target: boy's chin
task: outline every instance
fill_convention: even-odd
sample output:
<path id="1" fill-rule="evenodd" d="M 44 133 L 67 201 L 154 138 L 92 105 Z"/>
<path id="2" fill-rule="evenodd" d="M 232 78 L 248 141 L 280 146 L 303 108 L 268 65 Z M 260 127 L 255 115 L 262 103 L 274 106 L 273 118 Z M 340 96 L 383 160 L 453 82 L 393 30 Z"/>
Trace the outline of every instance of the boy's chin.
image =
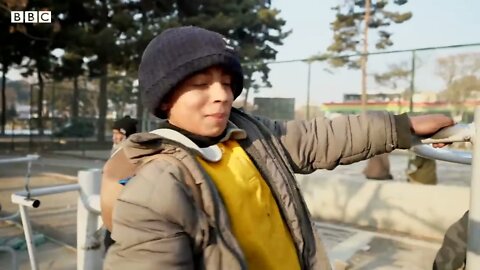
<path id="1" fill-rule="evenodd" d="M 216 125 L 211 127 L 207 130 L 204 132 L 204 136 L 211 137 L 217 137 L 221 135 L 224 131 L 225 130 L 227 125 L 225 124 L 223 125 Z"/>

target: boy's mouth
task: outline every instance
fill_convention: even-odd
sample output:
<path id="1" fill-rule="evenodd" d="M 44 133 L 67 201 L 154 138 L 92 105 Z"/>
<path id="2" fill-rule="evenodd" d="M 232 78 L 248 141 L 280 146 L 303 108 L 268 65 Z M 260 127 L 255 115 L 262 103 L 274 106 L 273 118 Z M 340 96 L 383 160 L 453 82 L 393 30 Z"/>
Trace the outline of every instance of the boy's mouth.
<path id="1" fill-rule="evenodd" d="M 216 113 L 212 114 L 208 114 L 207 117 L 210 117 L 218 120 L 222 120 L 226 118 L 227 118 L 227 114 L 225 113 Z"/>

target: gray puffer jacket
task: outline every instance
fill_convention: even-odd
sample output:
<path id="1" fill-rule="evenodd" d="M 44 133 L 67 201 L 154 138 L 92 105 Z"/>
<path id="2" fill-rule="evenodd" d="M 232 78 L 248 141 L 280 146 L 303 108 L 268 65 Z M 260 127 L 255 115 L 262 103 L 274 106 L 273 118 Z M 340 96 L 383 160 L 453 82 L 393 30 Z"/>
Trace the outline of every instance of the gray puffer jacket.
<path id="1" fill-rule="evenodd" d="M 245 258 L 230 228 L 229 217 L 221 198 L 213 182 L 194 157 L 203 154 L 194 147 L 186 147 L 185 138 L 174 140 L 151 133 L 133 134 L 124 145 L 124 150 L 130 162 L 135 163 L 151 155 L 160 153 L 173 156 L 184 164 L 188 172 L 163 159 L 156 159 L 142 167 L 124 188 L 114 208 L 112 238 L 117 242 L 109 250 L 104 265 L 106 269 L 116 270 L 121 269 L 218 269 L 239 270 L 248 268 Z M 236 139 L 252 160 L 270 188 L 293 239 L 302 269 L 331 269 L 326 252 L 317 233 L 294 177 L 294 173 L 307 174 L 319 169 L 332 169 L 341 164 L 347 164 L 366 159 L 380 153 L 389 152 L 397 148 L 408 148 L 410 141 L 410 125 L 407 115 L 395 116 L 389 113 L 377 112 L 354 116 L 345 116 L 330 120 L 321 117 L 310 121 L 299 121 L 277 122 L 253 117 L 235 109 L 231 113 L 229 129 L 224 140 Z M 191 173 L 201 194 L 202 207 L 195 203 L 192 191 L 185 183 L 185 173 Z"/>

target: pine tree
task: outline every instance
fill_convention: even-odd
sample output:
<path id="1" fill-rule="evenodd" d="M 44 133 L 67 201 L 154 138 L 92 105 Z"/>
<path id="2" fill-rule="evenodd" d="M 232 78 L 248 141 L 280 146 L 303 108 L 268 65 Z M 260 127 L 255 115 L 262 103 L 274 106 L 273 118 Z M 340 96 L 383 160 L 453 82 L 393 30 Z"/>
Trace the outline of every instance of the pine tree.
<path id="1" fill-rule="evenodd" d="M 376 31 L 378 35 L 375 45 L 376 49 L 380 50 L 385 49 L 393 45 L 391 38 L 392 34 L 385 29 L 393 23 L 399 24 L 409 20 L 412 16 L 411 12 L 400 13 L 387 10 L 387 6 L 391 2 L 387 0 L 346 0 L 344 4 L 335 6 L 333 9 L 337 12 L 335 20 L 331 25 L 333 32 L 333 41 L 327 50 L 334 56 L 353 54 L 362 54 L 362 57 L 339 57 L 331 58 L 330 63 L 335 67 L 341 67 L 345 66 L 356 69 L 361 68 L 362 74 L 361 92 L 362 94 L 362 110 L 366 111 L 367 99 L 367 67 L 369 36 L 369 29 Z M 367 167 L 364 172 L 367 177 L 387 179 L 391 177 L 387 156 L 379 156 L 370 159 Z M 373 167 L 378 167 L 385 168 L 386 172 L 381 172 L 378 176 L 371 173 Z M 400 6 L 406 4 L 408 0 L 394 0 L 393 3 Z"/>

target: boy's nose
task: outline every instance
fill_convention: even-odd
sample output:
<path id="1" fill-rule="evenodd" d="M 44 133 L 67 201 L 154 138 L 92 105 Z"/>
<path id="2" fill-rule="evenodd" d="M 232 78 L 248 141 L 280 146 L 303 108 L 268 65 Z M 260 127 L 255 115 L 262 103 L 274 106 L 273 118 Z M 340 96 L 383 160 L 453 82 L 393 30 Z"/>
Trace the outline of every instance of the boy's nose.
<path id="1" fill-rule="evenodd" d="M 214 82 L 211 87 L 210 92 L 215 102 L 224 102 L 228 100 L 232 94 L 232 92 L 230 88 L 225 86 L 220 82 Z"/>

